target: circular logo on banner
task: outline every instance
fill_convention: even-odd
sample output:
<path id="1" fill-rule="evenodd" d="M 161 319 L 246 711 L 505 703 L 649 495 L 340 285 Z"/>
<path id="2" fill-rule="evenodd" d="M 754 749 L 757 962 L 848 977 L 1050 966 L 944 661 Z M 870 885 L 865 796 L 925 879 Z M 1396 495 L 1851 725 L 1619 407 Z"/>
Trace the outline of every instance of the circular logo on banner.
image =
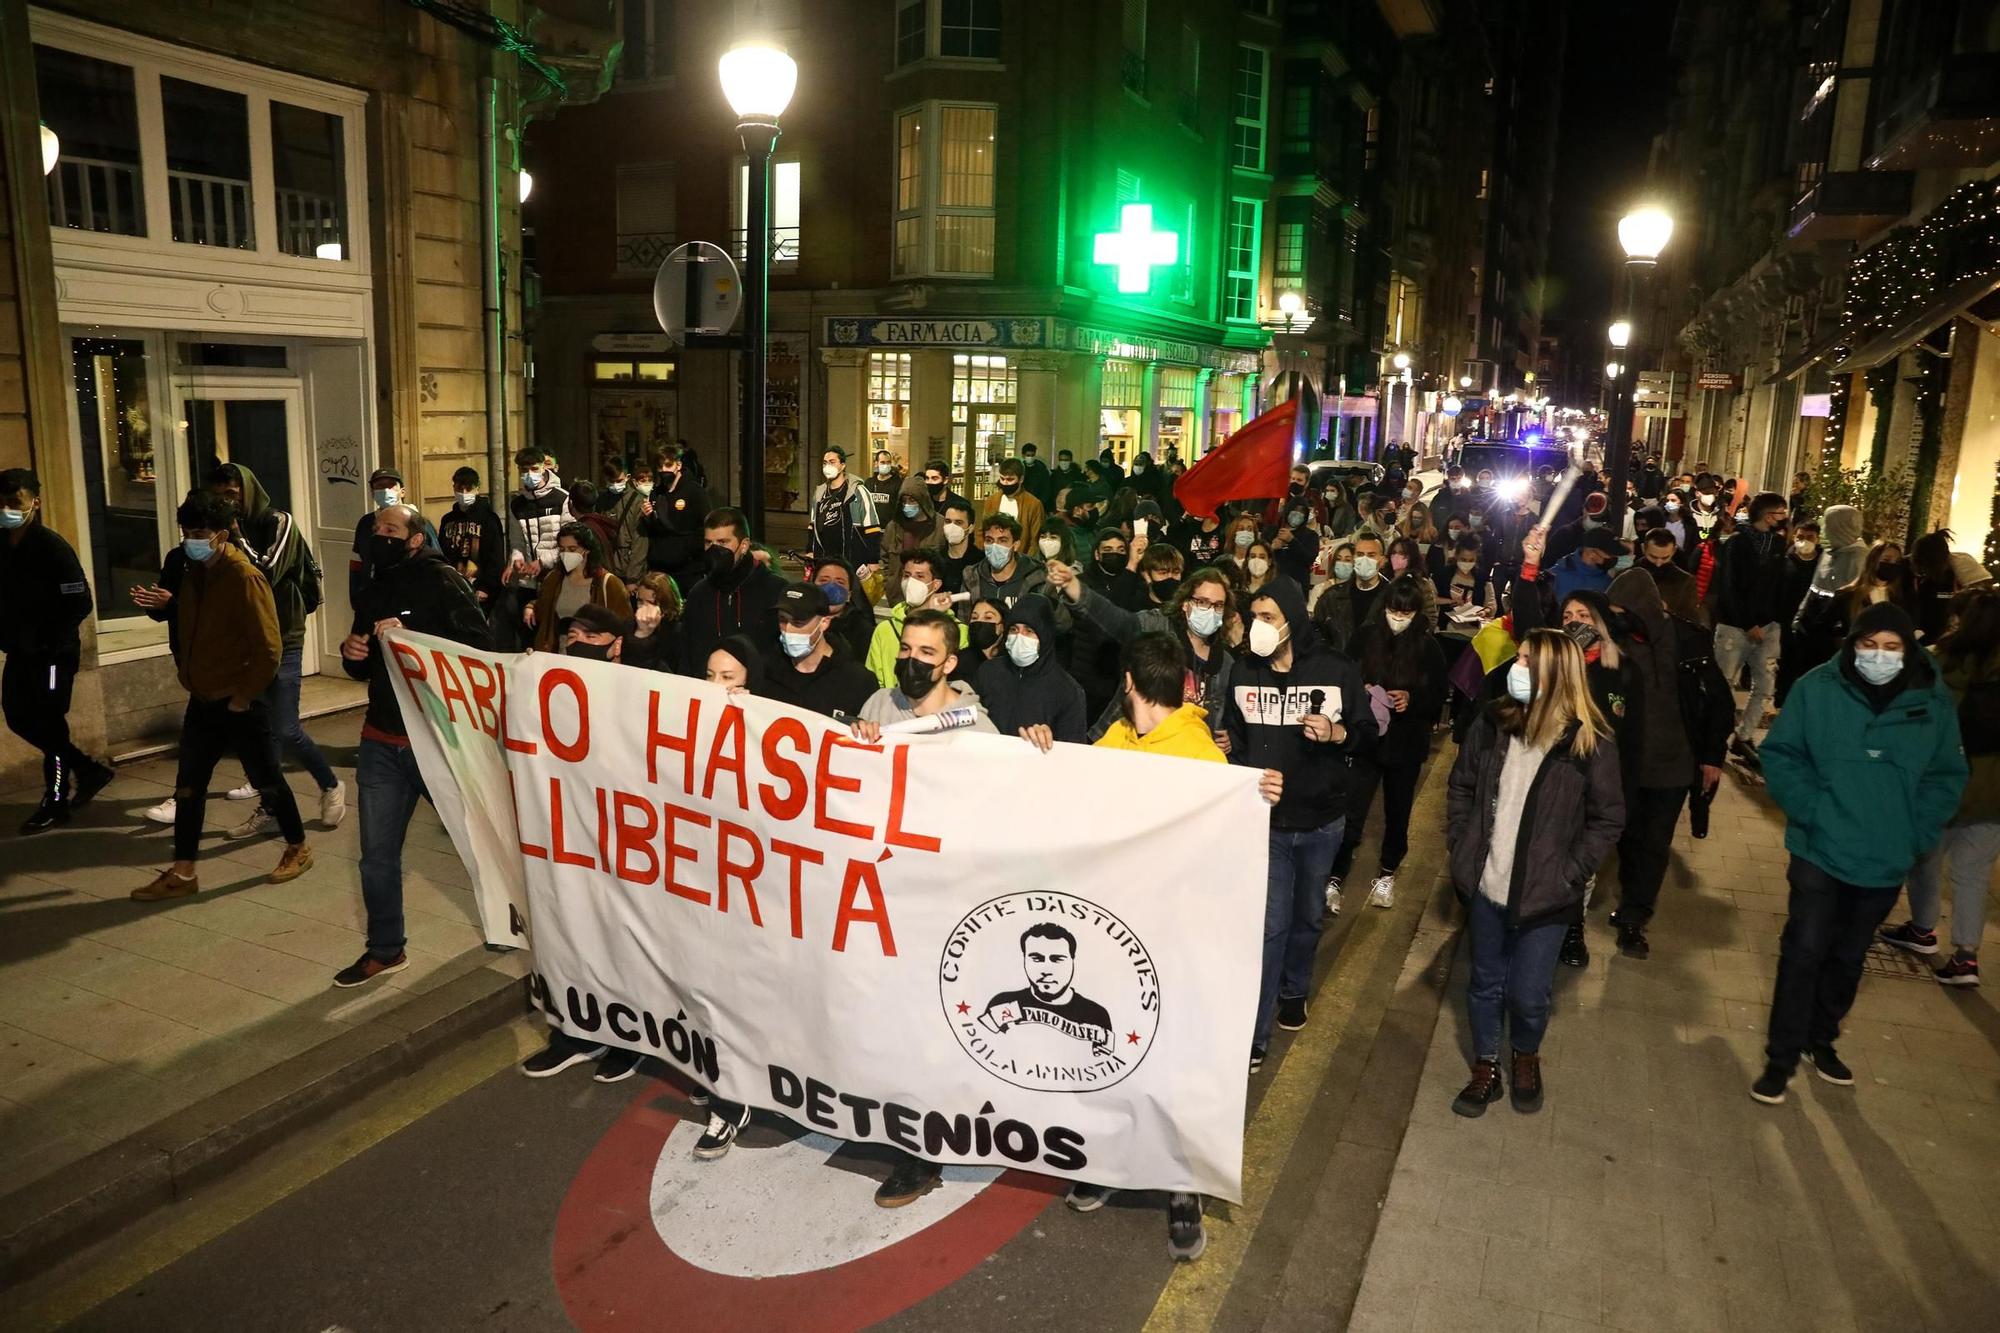
<path id="1" fill-rule="evenodd" d="M 995 898 L 970 911 L 950 934 L 940 959 L 939 982 L 944 1013 L 964 1051 L 993 1075 L 1017 1087 L 1039 1091 L 1084 1092 L 1115 1085 L 1141 1064 L 1156 1034 L 1161 1004 L 1157 975 L 1144 945 L 1120 919 L 1086 898 L 1039 889 Z"/>

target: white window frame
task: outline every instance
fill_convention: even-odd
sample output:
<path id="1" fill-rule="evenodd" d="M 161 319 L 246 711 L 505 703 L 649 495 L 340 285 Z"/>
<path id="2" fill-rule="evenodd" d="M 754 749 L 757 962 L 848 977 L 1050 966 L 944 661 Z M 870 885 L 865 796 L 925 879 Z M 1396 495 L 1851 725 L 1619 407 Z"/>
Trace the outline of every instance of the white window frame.
<path id="1" fill-rule="evenodd" d="M 988 56 L 946 54 L 942 51 L 943 17 L 943 0 L 900 0 L 894 11 L 891 32 L 892 49 L 891 58 L 892 70 L 907 70 L 931 63 L 966 66 L 983 69 L 999 68 L 1000 55 Z M 905 60 L 900 49 L 900 25 L 903 14 L 914 8 L 921 8 L 924 14 L 922 51 L 916 56 Z M 999 40 L 1005 41 L 1004 4 L 996 0 L 996 26 L 994 30 Z"/>
<path id="2" fill-rule="evenodd" d="M 314 274 L 313 286 L 365 290 L 371 287 L 370 216 L 365 124 L 367 93 L 216 56 L 42 10 L 29 9 L 30 41 L 131 68 L 141 150 L 141 185 L 148 235 L 134 236 L 51 226 L 51 241 L 57 264 L 101 268 L 158 268 L 187 277 L 296 282 L 302 273 Z M 230 249 L 173 241 L 161 79 L 164 75 L 246 96 L 250 146 L 253 249 Z M 340 117 L 345 181 L 345 255 L 339 260 L 289 255 L 280 250 L 270 105 L 274 101 Z"/>
<path id="3" fill-rule="evenodd" d="M 798 156 L 793 154 L 772 157 L 771 162 L 771 221 L 769 253 L 773 272 L 792 272 L 797 270 L 802 246 L 802 168 Z M 731 243 L 733 252 L 741 261 L 747 236 L 749 169 L 748 160 L 739 156 L 736 162 L 737 187 L 731 199 Z M 783 201 L 785 192 L 784 177 L 791 176 L 791 220 L 787 223 Z"/>
<path id="4" fill-rule="evenodd" d="M 905 106 L 893 113 L 890 138 L 892 200 L 890 250 L 892 274 L 897 277 L 941 277 L 992 280 L 997 272 L 999 244 L 997 209 L 1000 184 L 997 166 L 997 137 L 1000 109 L 997 103 L 934 99 Z M 992 149 L 993 202 L 985 206 L 941 205 L 937 202 L 941 185 L 940 134 L 936 132 L 945 110 L 962 109 L 990 112 L 993 117 Z M 943 269 L 937 265 L 937 223 L 941 217 L 985 217 L 995 220 L 994 270 L 982 272 Z M 901 129 L 904 118 L 913 114 L 918 117 L 919 151 L 916 206 L 904 208 L 901 199 Z M 895 231 L 900 224 L 915 220 L 919 225 L 921 238 L 917 263 L 903 268 Z M 922 133 L 926 127 L 934 131 L 927 136 Z"/>
<path id="5" fill-rule="evenodd" d="M 1254 324 L 1257 319 L 1259 286 L 1261 277 L 1262 224 L 1264 201 L 1255 197 L 1235 196 L 1228 201 L 1228 215 L 1224 229 L 1224 277 L 1222 299 L 1222 312 L 1226 323 Z M 1234 239 L 1237 226 L 1235 215 L 1238 205 L 1246 205 L 1250 208 L 1251 231 L 1250 262 L 1247 268 L 1234 267 L 1232 261 L 1235 252 Z M 1248 297 L 1243 315 L 1231 314 L 1231 287 L 1238 281 L 1248 282 Z"/>
<path id="6" fill-rule="evenodd" d="M 1252 43 L 1239 43 L 1230 86 L 1232 127 L 1230 149 L 1231 164 L 1234 169 L 1259 173 L 1267 172 L 1270 153 L 1269 132 L 1271 93 L 1271 49 Z M 1239 85 L 1244 72 L 1244 55 L 1255 52 L 1260 64 L 1257 114 L 1253 118 L 1242 115 L 1238 104 L 1242 96 Z M 1257 149 L 1254 163 L 1238 162 L 1240 130 L 1255 129 Z"/>

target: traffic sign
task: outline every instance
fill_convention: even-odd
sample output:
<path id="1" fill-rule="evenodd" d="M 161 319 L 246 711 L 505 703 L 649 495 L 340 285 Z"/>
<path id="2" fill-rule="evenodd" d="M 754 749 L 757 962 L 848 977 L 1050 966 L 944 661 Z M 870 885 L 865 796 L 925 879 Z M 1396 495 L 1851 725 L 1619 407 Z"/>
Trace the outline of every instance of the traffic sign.
<path id="1" fill-rule="evenodd" d="M 742 300 L 742 285 L 734 260 L 724 249 L 711 243 L 698 241 L 680 244 L 662 261 L 654 286 L 654 311 L 661 328 L 677 344 L 685 346 L 690 336 L 710 336 L 728 333 L 735 324 Z"/>

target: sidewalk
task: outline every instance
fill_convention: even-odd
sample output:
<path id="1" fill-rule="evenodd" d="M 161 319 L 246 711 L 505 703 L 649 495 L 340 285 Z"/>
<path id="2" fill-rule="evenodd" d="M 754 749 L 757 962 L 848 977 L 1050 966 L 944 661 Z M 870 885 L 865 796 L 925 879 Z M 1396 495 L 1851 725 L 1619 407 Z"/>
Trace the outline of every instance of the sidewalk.
<path id="1" fill-rule="evenodd" d="M 1873 957 L 1839 1049 L 1858 1075 L 1854 1089 L 1830 1087 L 1802 1065 L 1785 1106 L 1760 1106 L 1746 1090 L 1762 1067 L 1764 1030 L 1786 899 L 1781 819 L 1767 798 L 1730 771 L 1716 802 L 1710 838 L 1696 842 L 1682 823 L 1647 962 L 1620 958 L 1604 920 L 1615 900 L 1615 875 L 1606 876 L 1590 918 L 1591 967 L 1561 970 L 1545 1056 L 1548 1097 L 1540 1114 L 1520 1116 L 1504 1100 L 1475 1121 L 1453 1115 L 1449 1103 L 1467 1076 L 1464 950 L 1452 971 L 1353 1314 L 1353 1330 L 1766 1330 L 1993 1327 L 2000 1299 L 2000 1027 L 1993 988 L 1947 991 L 1901 954 Z M 2000 941 L 1990 912 L 1987 940 Z"/>
<path id="2" fill-rule="evenodd" d="M 175 762 L 171 754 L 122 766 L 114 783 L 70 826 L 31 838 L 8 836 L 39 795 L 32 787 L 0 795 L 0 1023 L 0 1179 L 9 1193 L 37 1183 L 59 1195 L 58 1172 L 293 1059 L 349 1034 L 370 1033 L 300 1076 L 352 1078 L 352 1063 L 382 1056 L 394 1034 L 438 1022 L 437 1004 L 414 1002 L 460 979 L 503 989 L 526 971 L 522 956 L 488 953 L 480 936 L 464 869 L 429 805 L 419 806 L 405 850 L 409 967 L 365 989 L 335 990 L 330 978 L 364 951 L 352 767 L 360 714 L 352 709 L 307 723 L 349 790 L 349 815 L 336 831 L 318 827 L 316 788 L 304 773 L 288 767 L 317 863 L 288 885 L 263 882 L 282 850 L 277 838 L 228 841 L 223 831 L 248 817 L 253 805 L 224 800 L 220 791 L 243 780 L 234 759 L 221 764 L 208 808 L 197 898 L 143 905 L 126 897 L 171 861 L 171 830 L 144 820 L 141 812 L 170 794 Z M 283 1089 L 266 1089 L 264 1115 Z"/>

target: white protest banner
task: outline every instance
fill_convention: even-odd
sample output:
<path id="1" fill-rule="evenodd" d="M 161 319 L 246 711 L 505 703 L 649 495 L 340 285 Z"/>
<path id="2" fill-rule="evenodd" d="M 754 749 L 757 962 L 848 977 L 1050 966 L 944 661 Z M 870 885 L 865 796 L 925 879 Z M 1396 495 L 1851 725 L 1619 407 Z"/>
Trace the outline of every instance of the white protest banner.
<path id="1" fill-rule="evenodd" d="M 1251 769 L 1064 745 L 1045 755 L 1020 740 L 962 731 L 861 743 L 830 718 L 689 679 L 550 654 L 495 655 L 400 631 L 388 641 L 423 775 L 482 895 L 489 938 L 529 944 L 548 1009 L 567 1032 L 653 1054 L 721 1094 L 843 1138 L 891 1144 L 933 1161 L 1023 1168 L 1117 1187 L 1183 1190 L 1239 1199 L 1246 1062 L 1261 960 L 1268 816 Z"/>

